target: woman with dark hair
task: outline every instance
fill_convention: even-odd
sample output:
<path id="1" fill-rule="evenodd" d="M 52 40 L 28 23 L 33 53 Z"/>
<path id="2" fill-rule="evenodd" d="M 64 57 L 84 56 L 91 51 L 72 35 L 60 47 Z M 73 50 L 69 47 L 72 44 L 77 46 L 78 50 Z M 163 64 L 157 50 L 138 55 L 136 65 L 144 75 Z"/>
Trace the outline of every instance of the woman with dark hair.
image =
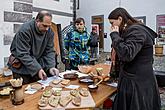
<path id="1" fill-rule="evenodd" d="M 65 51 L 65 69 L 68 70 L 72 70 L 70 69 L 77 70 L 78 70 L 78 65 L 82 65 L 81 64 L 85 65 L 89 64 L 89 58 L 90 60 L 89 53 L 88 49 L 89 51 L 90 36 L 87 32 L 87 29 L 85 27 L 85 22 L 83 18 L 77 18 L 75 21 L 75 29 L 72 31 L 68 33 L 67 34 L 65 38 L 64 37 Z"/>
<path id="2" fill-rule="evenodd" d="M 117 94 L 114 101 L 113 110 L 160 110 L 160 97 L 156 80 L 154 75 L 153 66 L 152 68 L 153 60 L 153 51 L 154 39 L 157 35 L 155 32 L 135 19 L 123 8 L 117 8 L 110 13 L 108 18 L 111 25 L 110 31 L 111 29 L 111 31 L 110 35 L 112 40 L 112 47 L 114 50 L 115 54 L 111 54 L 117 56 L 115 60 L 119 61 L 119 77 L 118 87 Z"/>

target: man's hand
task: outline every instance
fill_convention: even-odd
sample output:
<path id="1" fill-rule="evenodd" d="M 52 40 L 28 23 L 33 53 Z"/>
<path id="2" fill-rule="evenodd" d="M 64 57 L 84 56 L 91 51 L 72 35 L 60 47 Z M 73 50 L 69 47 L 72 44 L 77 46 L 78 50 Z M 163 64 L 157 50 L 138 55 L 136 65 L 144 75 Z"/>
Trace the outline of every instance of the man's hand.
<path id="1" fill-rule="evenodd" d="M 47 76 L 43 69 L 40 69 L 38 73 L 39 78 L 42 80 L 46 80 L 47 78 Z"/>
<path id="2" fill-rule="evenodd" d="M 50 74 L 53 75 L 59 76 L 59 70 L 53 67 L 54 68 L 50 68 L 49 71 Z"/>

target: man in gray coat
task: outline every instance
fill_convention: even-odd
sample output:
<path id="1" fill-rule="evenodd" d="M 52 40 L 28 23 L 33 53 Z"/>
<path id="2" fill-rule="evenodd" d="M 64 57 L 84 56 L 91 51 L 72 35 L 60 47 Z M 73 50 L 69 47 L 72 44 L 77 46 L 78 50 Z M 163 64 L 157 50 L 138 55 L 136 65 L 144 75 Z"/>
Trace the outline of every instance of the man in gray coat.
<path id="1" fill-rule="evenodd" d="M 9 58 L 8 67 L 12 70 L 13 74 L 13 77 L 16 78 L 22 77 L 23 79 L 23 84 L 25 84 L 37 81 L 37 80 L 41 79 L 43 80 L 47 78 L 47 76 L 57 75 L 59 74 L 59 70 L 55 68 L 55 60 L 54 41 L 54 34 L 52 30 L 50 28 L 52 19 L 52 15 L 48 12 L 46 11 L 42 11 L 40 12 L 39 12 L 36 18 L 24 23 L 20 29 L 15 35 L 10 48 L 11 54 Z"/>
<path id="2" fill-rule="evenodd" d="M 91 56 L 93 59 L 95 54 L 95 58 L 99 59 L 98 58 L 98 50 L 99 46 L 98 48 L 98 43 L 100 40 L 99 35 L 97 33 L 97 29 L 93 27 L 92 30 L 91 34 L 90 35 L 91 39 L 90 43 L 91 51 Z"/>

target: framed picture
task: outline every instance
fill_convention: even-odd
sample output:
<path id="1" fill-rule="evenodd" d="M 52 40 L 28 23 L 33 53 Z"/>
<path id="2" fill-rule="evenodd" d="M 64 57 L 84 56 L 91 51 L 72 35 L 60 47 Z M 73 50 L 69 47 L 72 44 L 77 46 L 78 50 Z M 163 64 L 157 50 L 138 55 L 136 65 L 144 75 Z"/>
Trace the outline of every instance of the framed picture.
<path id="1" fill-rule="evenodd" d="M 157 15 L 156 18 L 156 28 L 157 26 L 156 30 L 159 36 L 159 38 L 165 38 L 165 14 L 163 15 Z"/>
<path id="2" fill-rule="evenodd" d="M 98 35 L 99 35 L 99 25 L 97 24 L 92 24 L 92 28 L 95 28 Z"/>
<path id="3" fill-rule="evenodd" d="M 146 16 L 141 16 L 137 17 L 133 17 L 146 25 Z"/>

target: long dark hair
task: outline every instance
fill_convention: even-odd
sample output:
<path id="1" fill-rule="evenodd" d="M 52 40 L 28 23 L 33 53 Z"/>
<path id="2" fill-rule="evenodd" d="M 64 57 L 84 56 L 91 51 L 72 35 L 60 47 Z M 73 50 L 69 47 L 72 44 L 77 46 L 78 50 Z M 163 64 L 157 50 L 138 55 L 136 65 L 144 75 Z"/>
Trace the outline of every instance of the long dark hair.
<path id="1" fill-rule="evenodd" d="M 115 9 L 109 14 L 108 19 L 116 19 L 117 21 L 118 17 L 122 17 L 122 22 L 119 28 L 120 28 L 120 32 L 121 31 L 125 30 L 123 29 L 126 28 L 125 25 L 126 23 L 127 27 L 128 27 L 133 24 L 137 24 L 140 23 L 140 22 L 131 16 L 126 10 L 126 9 L 120 7 Z"/>

